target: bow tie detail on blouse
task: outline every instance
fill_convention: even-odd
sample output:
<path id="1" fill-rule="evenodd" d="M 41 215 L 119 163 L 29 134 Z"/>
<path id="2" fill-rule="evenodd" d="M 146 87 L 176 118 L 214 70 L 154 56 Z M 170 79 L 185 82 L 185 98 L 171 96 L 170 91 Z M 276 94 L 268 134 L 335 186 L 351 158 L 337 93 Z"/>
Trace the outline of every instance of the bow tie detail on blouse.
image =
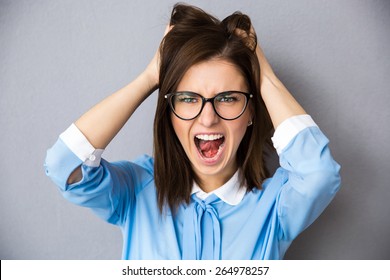
<path id="1" fill-rule="evenodd" d="M 214 194 L 210 195 L 207 199 L 203 201 L 194 194 L 191 196 L 191 202 L 185 211 L 183 230 L 183 259 L 186 260 L 205 260 L 220 259 L 221 247 L 221 230 L 217 212 L 212 204 L 220 199 Z"/>

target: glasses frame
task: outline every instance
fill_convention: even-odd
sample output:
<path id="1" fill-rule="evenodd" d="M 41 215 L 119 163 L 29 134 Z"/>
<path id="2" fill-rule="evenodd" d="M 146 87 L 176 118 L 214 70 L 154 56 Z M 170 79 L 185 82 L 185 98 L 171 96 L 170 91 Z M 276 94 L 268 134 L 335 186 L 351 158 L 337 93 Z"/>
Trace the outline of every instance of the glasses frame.
<path id="1" fill-rule="evenodd" d="M 198 93 L 190 91 L 180 91 L 167 94 L 164 96 L 168 101 L 170 107 L 172 111 L 175 115 L 177 117 L 180 119 L 189 121 L 194 119 L 198 117 L 201 113 L 206 103 L 209 102 L 212 104 L 213 109 L 217 116 L 224 120 L 228 120 L 228 121 L 237 119 L 242 116 L 242 115 L 245 111 L 248 105 L 250 99 L 253 98 L 253 94 L 252 94 L 245 92 L 233 90 L 229 91 L 226 91 L 218 93 L 215 96 L 211 98 L 206 98 L 201 95 Z M 242 111 L 237 117 L 233 118 L 225 118 L 220 115 L 215 108 L 214 99 L 223 94 L 228 94 L 230 93 L 238 93 L 243 94 L 246 98 L 245 106 L 244 107 Z M 172 103 L 172 98 L 178 94 L 182 94 L 180 93 L 190 93 L 200 97 L 202 101 L 202 104 L 198 114 L 195 116 L 191 118 L 184 118 L 180 116 L 176 113 Z"/>

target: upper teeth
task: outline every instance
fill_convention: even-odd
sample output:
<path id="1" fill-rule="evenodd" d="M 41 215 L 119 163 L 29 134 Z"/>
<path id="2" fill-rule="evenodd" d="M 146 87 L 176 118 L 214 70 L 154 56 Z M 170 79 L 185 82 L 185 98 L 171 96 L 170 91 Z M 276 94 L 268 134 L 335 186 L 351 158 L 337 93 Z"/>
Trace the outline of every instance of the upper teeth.
<path id="1" fill-rule="evenodd" d="M 206 135 L 199 134 L 201 135 L 196 135 L 196 138 L 201 140 L 210 141 L 216 140 L 221 138 L 224 136 L 221 134 L 216 134 L 208 135 L 204 134 Z"/>

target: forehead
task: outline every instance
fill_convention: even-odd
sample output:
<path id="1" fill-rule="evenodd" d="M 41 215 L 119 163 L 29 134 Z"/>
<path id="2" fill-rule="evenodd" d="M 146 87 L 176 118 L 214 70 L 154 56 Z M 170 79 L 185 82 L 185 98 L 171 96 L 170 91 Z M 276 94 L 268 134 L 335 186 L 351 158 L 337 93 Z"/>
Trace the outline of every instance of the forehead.
<path id="1" fill-rule="evenodd" d="M 215 95 L 216 93 L 231 90 L 244 91 L 248 91 L 246 79 L 237 66 L 226 60 L 222 59 L 213 59 L 201 62 L 190 67 L 184 75 L 178 85 L 177 91 L 191 91 L 199 93 L 205 96 L 211 95 Z"/>

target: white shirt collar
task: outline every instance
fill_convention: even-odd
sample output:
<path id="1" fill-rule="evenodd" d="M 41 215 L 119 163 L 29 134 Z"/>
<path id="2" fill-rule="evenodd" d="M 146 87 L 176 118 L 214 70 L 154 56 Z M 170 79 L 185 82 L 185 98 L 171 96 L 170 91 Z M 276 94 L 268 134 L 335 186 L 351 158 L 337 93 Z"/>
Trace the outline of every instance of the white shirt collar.
<path id="1" fill-rule="evenodd" d="M 204 200 L 212 194 L 214 194 L 227 204 L 231 205 L 235 205 L 239 204 L 242 200 L 246 192 L 246 186 L 240 187 L 239 172 L 240 171 L 236 171 L 236 172 L 225 184 L 213 191 L 208 193 L 205 192 L 194 182 L 192 189 L 191 194 L 195 193 L 198 198 Z"/>

